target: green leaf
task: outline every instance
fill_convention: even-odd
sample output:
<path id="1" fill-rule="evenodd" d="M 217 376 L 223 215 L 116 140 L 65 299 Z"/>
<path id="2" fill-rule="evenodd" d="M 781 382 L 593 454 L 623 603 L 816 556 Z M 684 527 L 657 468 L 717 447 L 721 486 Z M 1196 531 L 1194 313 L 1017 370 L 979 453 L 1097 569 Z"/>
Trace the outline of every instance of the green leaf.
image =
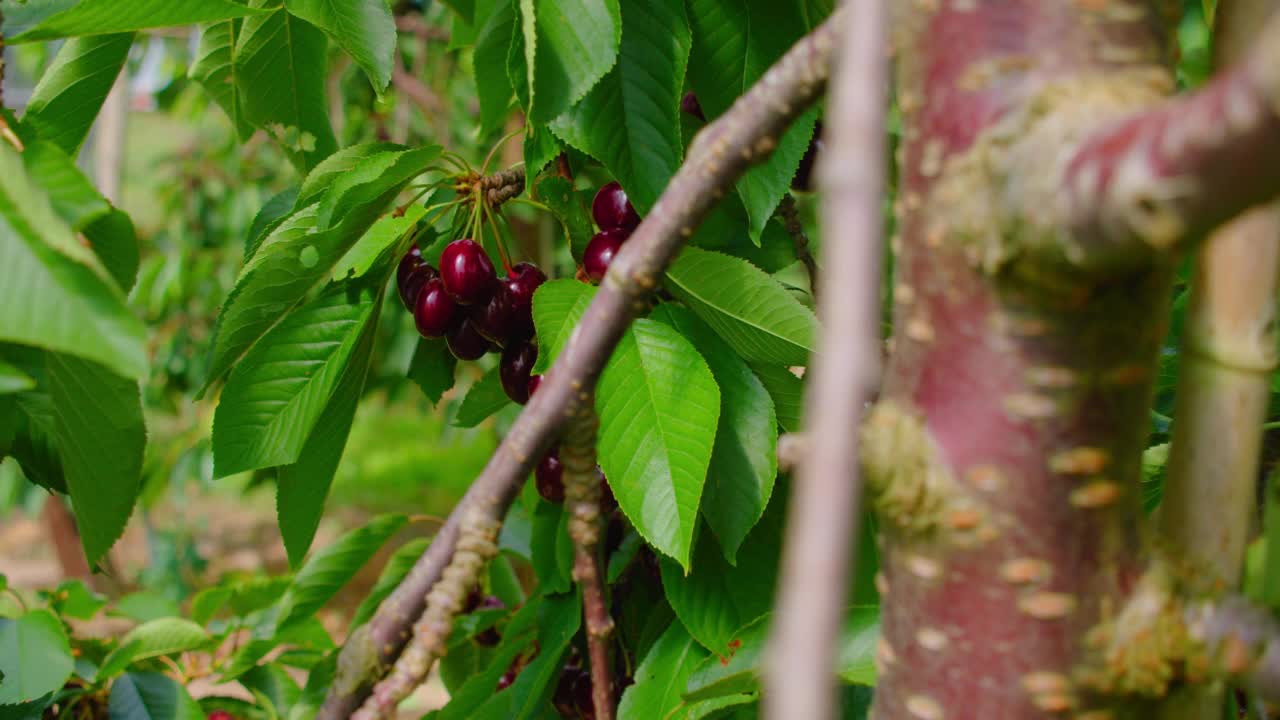
<path id="1" fill-rule="evenodd" d="M 449 7 L 463 19 L 466 23 L 472 23 L 475 13 L 475 0 L 442 0 L 443 4 Z"/>
<path id="2" fill-rule="evenodd" d="M 765 615 L 733 633 L 739 644 L 733 652 L 725 657 L 713 655 L 702 662 L 688 679 L 685 698 L 691 701 L 759 691 L 761 666 L 772 616 Z M 846 612 L 836 671 L 844 682 L 871 685 L 875 684 L 874 655 L 879 636 L 879 608 L 867 606 L 851 606 Z"/>
<path id="3" fill-rule="evenodd" d="M 530 559 L 540 586 L 547 593 L 567 593 L 572 587 L 573 548 L 568 536 L 568 516 L 562 505 L 538 500 L 533 509 L 531 526 Z"/>
<path id="4" fill-rule="evenodd" d="M 64 43 L 34 89 L 22 120 L 24 126 L 34 129 L 42 139 L 54 143 L 70 156 L 77 154 L 128 56 L 134 37 L 132 32 L 71 39 Z"/>
<path id="5" fill-rule="evenodd" d="M 539 607 L 537 621 L 538 632 L 537 637 L 538 655 L 521 670 L 510 690 L 511 701 L 510 710 L 502 716 L 510 720 L 527 720 L 544 717 L 541 711 L 550 699 L 563 668 L 561 658 L 579 629 L 582 617 L 582 608 L 578 592 L 564 595 L 544 597 Z"/>
<path id="6" fill-rule="evenodd" d="M 220 106 L 231 120 L 242 140 L 248 138 L 252 131 L 243 114 L 239 92 L 238 70 L 234 58 L 237 39 L 241 33 L 243 20 L 232 19 L 206 25 L 201 28 L 201 35 L 194 59 L 188 73 L 189 78 L 200 84 Z"/>
<path id="7" fill-rule="evenodd" d="M 384 153 L 404 149 L 400 146 L 389 143 L 365 143 L 344 148 L 326 158 L 310 172 L 304 180 L 297 194 L 295 209 L 300 209 L 319 200 L 339 177 L 355 169 L 361 162 L 370 157 Z"/>
<path id="8" fill-rule="evenodd" d="M 511 2 L 500 1 L 492 3 L 491 11 L 480 28 L 476 38 L 472 64 L 480 111 L 480 136 L 484 137 L 501 129 L 507 118 L 512 96 L 512 86 L 507 74 L 506 64 L 508 55 L 511 51 L 512 35 L 515 30 L 515 11 Z"/>
<path id="9" fill-rule="evenodd" d="M 401 583 L 427 548 L 430 542 L 429 538 L 417 538 L 406 543 L 396 550 L 388 560 L 375 584 L 358 607 L 351 620 L 348 630 L 352 630 L 368 621 L 373 615 L 382 601 Z"/>
<path id="10" fill-rule="evenodd" d="M 690 342 L 669 326 L 644 318 L 635 322 L 619 343 L 599 382 L 596 404 L 601 423 L 598 445 L 600 462 L 622 510 L 651 545 L 688 567 L 700 500 L 710 461 L 720 407 L 720 392 L 707 365 Z"/>
<path id="11" fill-rule="evenodd" d="M 247 265 L 243 269 L 217 320 L 208 382 L 214 382 L 275 324 L 281 321 L 306 293 L 331 272 L 333 267 L 371 226 L 409 180 L 422 172 L 439 154 L 439 147 L 362 156 L 348 169 L 330 173 L 338 164 L 320 169 L 304 182 L 298 201 L 310 198 L 312 181 L 329 183 L 319 202 L 302 206 L 265 237 Z M 327 209 L 331 226 L 320 223 L 320 214 Z M 351 153 L 342 158 L 343 163 L 356 157 Z M 340 209 L 340 217 L 331 217 Z"/>
<path id="12" fill-rule="evenodd" d="M 277 474 L 277 508 L 278 522 L 291 567 L 298 568 L 309 549 L 320 521 L 329 489 L 343 453 L 358 404 L 362 394 L 376 335 L 376 308 L 373 316 L 365 322 L 346 366 L 300 452 L 297 462 L 279 468 Z"/>
<path id="13" fill-rule="evenodd" d="M 280 601 L 276 635 L 289 631 L 290 627 L 310 618 L 349 581 L 386 541 L 406 524 L 407 518 L 402 515 L 384 515 L 373 519 L 364 526 L 348 532 L 332 544 L 319 551 L 305 563 Z"/>
<path id="14" fill-rule="evenodd" d="M 426 720 L 477 720 L 482 717 L 478 709 L 492 702 L 497 704 L 504 713 L 510 709 L 511 690 L 495 693 L 496 684 L 517 657 L 521 656 L 536 639 L 543 597 L 535 596 L 518 610 L 508 623 L 502 634 L 500 643 L 487 665 L 479 672 L 472 675 L 462 685 L 451 692 L 448 705 L 425 716 Z"/>
<path id="15" fill-rule="evenodd" d="M 644 657 L 635 673 L 635 683 L 624 692 L 618 711 L 618 720 L 648 720 L 673 717 L 673 713 L 684 704 L 682 696 L 686 684 L 695 667 L 707 657 L 708 653 L 696 643 L 680 624 L 674 622 L 659 639 Z"/>
<path id="16" fill-rule="evenodd" d="M 390 6 L 382 0 L 371 2 L 367 0 L 286 0 L 285 5 L 288 11 L 325 31 L 341 48 L 349 54 L 364 71 L 380 95 L 390 83 L 396 46 L 396 29 Z"/>
<path id="17" fill-rule="evenodd" d="M 120 677 L 112 685 L 108 706 L 109 720 L 202 720 L 205 716 L 199 705 L 179 683 L 165 675 L 158 673 L 131 672 Z"/>
<path id="18" fill-rule="evenodd" d="M 420 338 L 411 359 L 407 375 L 418 386 L 433 405 L 438 403 L 445 392 L 452 388 L 455 381 L 456 357 L 450 352 L 445 339 L 436 339 Z"/>
<path id="19" fill-rule="evenodd" d="M 552 120 L 582 98 L 612 67 L 618 55 L 622 26 L 617 0 L 520 0 L 521 20 L 526 47 L 526 61 L 533 70 L 530 77 L 531 91 L 530 121 L 539 124 Z"/>
<path id="20" fill-rule="evenodd" d="M 365 281 L 345 281 L 331 284 L 325 292 L 271 329 L 232 372 L 215 411 L 212 442 L 215 478 L 254 469 L 288 464 L 298 461 L 313 429 L 334 395 L 367 329 L 375 324 L 381 287 Z"/>
<path id="21" fill-rule="evenodd" d="M 548 175 L 536 180 L 536 197 L 549 208 L 564 230 L 573 258 L 580 263 L 586 247 L 595 233 L 593 222 L 581 199 L 575 190 L 571 181 L 557 175 Z"/>
<path id="22" fill-rule="evenodd" d="M 539 349 L 532 373 L 537 374 L 547 372 L 570 337 L 594 296 L 596 287 L 571 279 L 561 279 L 545 282 L 535 292 L 533 303 L 533 313 Z"/>
<path id="23" fill-rule="evenodd" d="M 652 318 L 671 325 L 689 339 L 708 364 L 721 392 L 720 414 L 713 452 L 702 501 L 702 514 L 718 538 L 726 560 L 734 565 L 738 547 L 768 506 L 777 473 L 777 423 L 772 399 L 764 386 L 737 354 L 705 324 L 685 308 L 665 303 L 653 314 Z"/>
<path id="24" fill-rule="evenodd" d="M 774 279 L 746 261 L 719 253 L 688 247 L 677 258 L 667 271 L 665 285 L 671 293 L 684 302 L 747 361 L 792 366 L 805 365 L 813 348 L 817 326 L 815 314 L 802 304 Z"/>
<path id="25" fill-rule="evenodd" d="M 406 208 L 403 215 L 389 214 L 378 219 L 362 236 L 334 267 L 333 278 L 338 280 L 353 276 L 361 276 L 368 272 L 382 258 L 388 253 L 398 248 L 402 238 L 413 229 L 426 212 L 426 207 L 421 204 L 414 204 Z"/>
<path id="26" fill-rule="evenodd" d="M 62 582 L 53 592 L 49 593 L 50 607 L 63 617 L 84 620 L 92 619 L 106 604 L 106 597 L 89 589 L 82 580 L 74 579 Z"/>
<path id="27" fill-rule="evenodd" d="M 643 214 L 651 207 L 681 163 L 682 147 L 679 129 L 679 104 L 692 40 L 682 0 L 622 0 L 623 33 L 616 66 L 580 101 L 550 124 L 554 132 L 569 144 L 601 161 L 625 188 L 631 201 Z"/>
<path id="28" fill-rule="evenodd" d="M 93 252 L 81 245 L 68 226 L 55 215 L 48 198 L 25 172 L 20 156 L 6 143 L 0 145 L 0 267 L 5 268 L 6 282 L 0 284 L 0 339 L 68 353 L 97 361 L 126 377 L 145 377 L 147 365 L 143 325 L 126 306 L 123 295 Z"/>
<path id="29" fill-rule="evenodd" d="M 775 365 L 751 364 L 752 370 L 768 391 L 773 400 L 779 425 L 785 432 L 797 432 L 801 427 L 803 416 L 804 382 L 787 368 Z"/>
<path id="30" fill-rule="evenodd" d="M 530 125 L 526 127 L 523 145 L 523 158 L 527 174 L 537 175 L 564 150 L 564 145 L 546 125 Z"/>
<path id="31" fill-rule="evenodd" d="M 140 263 L 140 251 L 138 241 L 132 221 L 127 213 L 113 208 L 108 214 L 97 219 L 83 229 L 83 233 L 97 256 L 119 286 L 126 292 L 130 291 L 135 284 Z"/>
<path id="32" fill-rule="evenodd" d="M 71 674 L 74 664 L 67 636 L 62 623 L 48 610 L 33 610 L 16 619 L 0 618 L 0 705 L 13 705 L 37 699 L 62 687 Z"/>
<path id="33" fill-rule="evenodd" d="M 337 142 L 329 122 L 326 92 L 327 42 L 321 31 L 282 9 L 245 18 L 237 41 L 233 59 L 244 118 L 251 124 L 265 130 L 281 144 L 297 166 L 308 170 L 337 149 Z M 262 7 L 270 0 L 254 0 L 255 7 Z"/>
<path id="34" fill-rule="evenodd" d="M 243 259 L 246 264 L 250 261 L 265 238 L 285 221 L 289 218 L 294 209 L 299 196 L 299 187 L 293 186 L 273 195 L 262 207 L 256 215 L 246 239 Z"/>
<path id="35" fill-rule="evenodd" d="M 239 682 L 266 703 L 264 706 L 274 711 L 278 716 L 282 716 L 299 697 L 302 691 L 286 669 L 278 664 L 269 664 L 255 667 L 241 676 Z"/>
<path id="36" fill-rule="evenodd" d="M 260 11 L 229 0 L 130 0 L 126 4 L 115 0 L 45 0 L 41 2 L 11 2 L 3 3 L 6 42 L 26 42 L 74 36 L 129 32 L 142 29 L 204 23 L 256 14 Z"/>
<path id="37" fill-rule="evenodd" d="M 47 357 L 48 379 L 55 418 L 55 434 L 86 557 L 92 566 L 98 562 L 124 530 L 141 487 L 141 477 L 146 437 L 139 386 L 136 381 L 119 377 L 101 365 L 71 356 L 49 353 Z"/>
<path id="38" fill-rule="evenodd" d="M 35 380 L 21 370 L 0 359 L 0 394 L 5 394 L 21 392 L 32 389 L 36 386 Z"/>
<path id="39" fill-rule="evenodd" d="M 102 680 L 122 671 L 130 664 L 138 660 L 174 654 L 203 647 L 211 639 L 206 631 L 197 623 L 179 617 L 167 617 L 156 619 L 135 627 L 122 638 L 119 645 L 102 661 L 97 677 Z"/>
<path id="40" fill-rule="evenodd" d="M 118 600 L 110 611 L 110 614 L 128 618 L 140 622 L 148 622 L 165 617 L 178 615 L 180 610 L 177 603 L 169 597 L 152 591 L 143 590 L 128 594 Z"/>
<path id="41" fill-rule="evenodd" d="M 511 404 L 510 400 L 503 389 L 499 373 L 499 367 L 495 366 L 480 379 L 473 384 L 465 397 L 454 421 L 454 425 L 465 428 L 475 427 L 495 413 Z"/>
<path id="42" fill-rule="evenodd" d="M 689 24 L 692 30 L 693 46 L 689 68 L 689 81 L 708 117 L 713 119 L 721 115 L 742 95 L 807 31 L 804 15 L 798 3 L 771 3 L 742 0 L 689 0 Z M 752 169 L 736 184 L 748 214 L 750 238 L 758 244 L 761 232 L 789 186 L 812 135 L 816 112 L 811 111 L 798 120 L 779 140 L 776 149 L 764 164 Z"/>
<path id="43" fill-rule="evenodd" d="M 709 651 L 721 655 L 730 654 L 736 630 L 770 610 L 774 595 L 784 516 L 783 503 L 775 503 L 742 545 L 740 559 L 736 567 L 726 562 L 709 535 L 705 532 L 699 537 L 688 575 L 673 562 L 663 559 L 661 565 L 663 587 L 668 600 L 687 631 Z"/>

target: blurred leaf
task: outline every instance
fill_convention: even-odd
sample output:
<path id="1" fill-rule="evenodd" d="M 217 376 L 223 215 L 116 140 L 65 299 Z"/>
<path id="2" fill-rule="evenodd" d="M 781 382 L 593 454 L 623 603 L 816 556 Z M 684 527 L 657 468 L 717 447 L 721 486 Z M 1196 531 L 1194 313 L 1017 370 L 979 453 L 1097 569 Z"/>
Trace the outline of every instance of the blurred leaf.
<path id="1" fill-rule="evenodd" d="M 189 78 L 200 84 L 226 113 L 242 140 L 247 139 L 252 131 L 242 112 L 234 53 L 237 39 L 241 33 L 243 20 L 237 18 L 204 25 L 201 29 L 200 41 L 188 73 Z"/>
<path id="2" fill-rule="evenodd" d="M 253 14 L 259 12 L 231 0 L 131 0 L 123 4 L 115 0 L 44 0 L 35 2 L 9 0 L 0 5 L 5 19 L 6 42 L 25 42 L 75 36 L 119 33 L 149 28 L 197 24 Z"/>
<path id="3" fill-rule="evenodd" d="M 475 0 L 442 0 L 443 4 L 452 9 L 464 20 L 468 23 L 473 22 L 475 11 Z"/>
<path id="4" fill-rule="evenodd" d="M 446 340 L 439 338 L 419 338 L 408 371 L 408 377 L 418 386 L 433 405 L 438 403 L 445 392 L 453 387 L 455 381 L 456 357 L 449 351 Z"/>
<path id="5" fill-rule="evenodd" d="M 62 623 L 48 610 L 33 610 L 16 619 L 0 618 L 0 705 L 15 705 L 37 699 L 62 687 L 71 674 L 74 664 L 67 636 Z"/>
<path id="6" fill-rule="evenodd" d="M 574 147 L 600 160 L 625 188 L 631 201 L 642 214 L 651 207 L 681 163 L 682 149 L 678 114 L 684 76 L 690 49 L 690 32 L 682 0 L 622 0 L 623 33 L 616 66 L 585 96 L 550 125 L 557 135 Z M 576 23 L 564 22 L 565 28 L 576 27 Z"/>
<path id="7" fill-rule="evenodd" d="M 497 365 L 471 386 L 465 397 L 454 421 L 454 425 L 465 428 L 475 427 L 498 411 L 510 405 L 511 401 L 502 386 Z"/>
<path id="8" fill-rule="evenodd" d="M 205 716 L 199 705 L 193 700 L 185 688 L 172 679 L 160 673 L 131 672 L 120 677 L 112 685 L 109 700 L 108 712 L 110 720 L 203 720 Z"/>
<path id="9" fill-rule="evenodd" d="M 47 353 L 48 379 L 55 417 L 55 433 L 67 485 L 73 504 L 78 528 L 89 565 L 96 565 L 124 530 L 140 490 L 146 435 L 139 385 L 136 381 L 120 377 L 97 363 L 66 355 Z"/>
<path id="10" fill-rule="evenodd" d="M 378 550 L 387 540 L 405 525 L 407 518 L 402 515 L 385 515 L 374 518 L 365 525 L 345 534 L 332 544 L 320 550 L 305 563 L 280 601 L 279 619 L 276 625 L 277 635 L 287 632 L 291 627 L 312 617 Z"/>
<path id="11" fill-rule="evenodd" d="M 34 379 L 9 363 L 0 360 L 0 394 L 4 394 L 20 392 L 34 388 L 36 384 Z"/>
<path id="12" fill-rule="evenodd" d="M 63 617 L 83 620 L 92 619 L 106 604 L 106 597 L 89 589 L 82 580 L 72 579 L 60 583 L 56 589 L 49 594 L 50 607 Z"/>
<path id="13" fill-rule="evenodd" d="M 169 598 L 147 590 L 143 590 L 126 595 L 118 600 L 110 610 L 111 614 L 122 616 L 143 623 L 179 614 L 179 608 L 176 602 Z"/>
<path id="14" fill-rule="evenodd" d="M 396 47 L 396 29 L 390 6 L 384 1 L 370 2 L 366 0 L 285 0 L 288 11 L 326 32 L 342 49 L 348 53 L 365 72 L 377 93 L 381 94 L 390 83 Z"/>
<path id="15" fill-rule="evenodd" d="M 596 404 L 601 423 L 598 445 L 600 464 L 623 511 L 650 544 L 688 568 L 699 504 L 710 461 L 720 409 L 720 392 L 706 362 L 683 336 L 665 324 L 643 318 L 635 322 L 620 341 L 598 384 Z"/>
<path id="16" fill-rule="evenodd" d="M 751 369 L 768 391 L 773 400 L 779 425 L 785 432 L 796 432 L 800 429 L 803 417 L 804 385 L 802 380 L 785 367 L 763 364 L 751 364 Z"/>
<path id="17" fill-rule="evenodd" d="M 580 262 L 586 247 L 595 233 L 592 219 L 575 190 L 571 181 L 557 175 L 548 175 L 538 179 L 536 186 L 536 197 L 549 208 L 564 230 L 574 260 Z"/>
<path id="18" fill-rule="evenodd" d="M 105 679 L 118 673 L 137 660 L 168 655 L 201 648 L 211 639 L 199 624 L 179 617 L 164 617 L 147 622 L 132 629 L 121 639 L 119 644 L 103 661 L 98 673 L 98 679 Z"/>
<path id="19" fill-rule="evenodd" d="M 707 657 L 708 653 L 698 645 L 679 623 L 673 623 L 643 658 L 635 674 L 635 684 L 627 688 L 618 709 L 618 720 L 648 720 L 673 717 L 673 713 L 684 704 L 682 693 L 688 679 L 695 667 Z"/>
<path id="20" fill-rule="evenodd" d="M 125 292 L 132 290 L 137 278 L 140 261 L 140 251 L 138 241 L 132 221 L 127 213 L 113 208 L 109 213 L 95 220 L 83 229 L 83 233 L 94 251 L 113 278 Z"/>
<path id="21" fill-rule="evenodd" d="M 814 313 L 797 300 L 773 278 L 745 261 L 724 254 L 688 247 L 677 258 L 667 271 L 665 285 L 676 297 L 684 302 L 747 361 L 791 366 L 806 365 L 814 344 L 817 322 Z"/>
<path id="22" fill-rule="evenodd" d="M 539 350 L 532 372 L 538 374 L 546 372 L 557 358 L 578 324 L 594 296 L 596 287 L 570 279 L 559 279 L 545 282 L 536 290 L 533 301 L 533 313 Z"/>
<path id="23" fill-rule="evenodd" d="M 325 71 L 327 64 L 327 42 L 322 31 L 281 9 L 269 13 L 250 16 L 243 21 L 232 59 L 244 118 L 250 123 L 267 131 L 285 150 L 298 167 L 309 170 L 338 148 L 330 123 L 326 98 Z M 264 8 L 271 0 L 252 0 L 254 8 Z"/>
<path id="24" fill-rule="evenodd" d="M 34 89 L 23 116 L 23 125 L 34 129 L 41 139 L 53 143 L 72 157 L 77 154 L 128 57 L 135 33 L 122 33 L 70 39 L 64 43 Z"/>
<path id="25" fill-rule="evenodd" d="M 772 400 L 767 390 L 742 359 L 704 323 L 685 308 L 668 303 L 660 306 L 650 317 L 672 326 L 688 339 L 707 362 L 720 389 L 721 405 L 714 447 L 701 502 L 702 514 L 719 540 L 725 559 L 733 565 L 739 545 L 763 514 L 771 496 L 777 472 L 776 452 L 778 427 Z"/>
<path id="26" fill-rule="evenodd" d="M 365 383 L 376 336 L 378 309 L 360 330 L 355 347 L 332 392 L 300 452 L 296 462 L 279 468 L 277 472 L 277 507 L 278 523 L 291 566 L 295 568 L 300 565 L 312 543 L 322 515 L 330 486 L 343 453 Z"/>
<path id="27" fill-rule="evenodd" d="M 365 281 L 344 281 L 331 284 L 325 292 L 271 329 L 232 372 L 218 404 L 214 417 L 212 444 L 215 478 L 254 469 L 289 464 L 298 461 L 311 433 L 337 391 L 369 327 L 375 327 L 381 287 Z M 362 369 L 358 385 L 364 382 Z"/>
<path id="28" fill-rule="evenodd" d="M 349 625 L 350 631 L 368 621 L 373 615 L 382 601 L 403 581 L 430 543 L 429 538 L 417 538 L 406 543 L 395 551 L 387 562 L 374 586 L 357 608 Z"/>
<path id="29" fill-rule="evenodd" d="M 666 597 L 687 631 L 708 650 L 719 655 L 729 655 L 735 631 L 768 611 L 774 598 L 784 516 L 782 503 L 774 503 L 769 511 L 743 543 L 736 567 L 727 563 L 710 535 L 704 532 L 699 537 L 687 575 L 676 563 L 664 558 L 661 562 L 662 581 Z"/>
<path id="30" fill-rule="evenodd" d="M 285 668 L 277 664 L 259 665 L 241 676 L 239 681 L 244 687 L 264 699 L 268 707 L 274 710 L 278 717 L 287 712 L 301 694 L 301 689 Z"/>
<path id="31" fill-rule="evenodd" d="M 7 281 L 0 285 L 0 339 L 68 353 L 97 361 L 124 376 L 136 378 L 146 375 L 147 359 L 143 344 L 145 333 L 142 325 L 126 306 L 123 295 L 93 252 L 79 243 L 68 226 L 56 216 L 46 196 L 29 178 L 17 153 L 5 142 L 0 149 L 0 267 L 5 268 Z"/>

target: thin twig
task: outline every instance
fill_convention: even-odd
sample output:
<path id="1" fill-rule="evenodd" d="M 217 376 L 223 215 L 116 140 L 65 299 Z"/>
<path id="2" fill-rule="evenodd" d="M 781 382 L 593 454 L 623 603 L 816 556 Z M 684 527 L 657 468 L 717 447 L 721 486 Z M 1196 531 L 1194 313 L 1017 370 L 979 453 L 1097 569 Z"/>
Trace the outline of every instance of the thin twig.
<path id="1" fill-rule="evenodd" d="M 644 310 L 661 274 L 712 207 L 750 166 L 768 158 L 780 134 L 824 91 L 836 37 L 834 24 L 844 11 L 839 11 L 784 55 L 733 107 L 697 135 L 685 162 L 636 231 L 615 258 L 597 294 L 561 354 L 485 468 L 450 515 L 449 520 L 400 586 L 382 603 L 369 624 L 358 629 L 342 649 L 334 681 L 317 719 L 343 720 L 362 704 L 374 682 L 401 652 L 409 638 L 410 624 L 424 611 L 426 595 L 450 561 L 463 515 L 500 521 L 530 471 L 554 441 L 555 435 L 593 385 L 634 316 Z"/>
<path id="2" fill-rule="evenodd" d="M 779 205 L 779 211 L 783 219 L 786 230 L 791 238 L 797 259 L 804 265 L 808 274 L 810 285 L 810 294 L 816 298 L 818 291 L 819 271 L 814 257 L 809 247 L 809 240 L 799 216 L 799 211 L 794 196 L 788 193 L 784 195 Z"/>
<path id="3" fill-rule="evenodd" d="M 805 426 L 810 448 L 799 467 L 788 514 L 774 624 L 770 633 L 763 698 L 765 718 L 827 720 L 837 717 L 834 667 L 842 623 L 852 543 L 857 528 L 861 487 L 856 438 L 866 401 L 879 381 L 879 296 L 885 154 L 886 15 L 883 0 L 860 0 L 847 3 L 849 15 L 838 34 L 843 43 L 838 67 L 834 70 L 828 109 L 830 145 L 818 168 L 823 197 L 824 259 L 818 312 L 824 327 L 810 372 Z"/>
<path id="4" fill-rule="evenodd" d="M 609 655 L 609 643 L 614 627 L 605 598 L 599 553 L 599 543 L 603 527 L 601 508 L 601 481 L 596 469 L 596 440 L 598 421 L 591 402 L 585 402 L 580 405 L 575 418 L 569 423 L 561 440 L 560 448 L 567 509 L 570 514 L 568 530 L 575 549 L 573 576 L 582 591 L 584 620 L 587 634 L 595 720 L 613 720 L 615 713 Z"/>

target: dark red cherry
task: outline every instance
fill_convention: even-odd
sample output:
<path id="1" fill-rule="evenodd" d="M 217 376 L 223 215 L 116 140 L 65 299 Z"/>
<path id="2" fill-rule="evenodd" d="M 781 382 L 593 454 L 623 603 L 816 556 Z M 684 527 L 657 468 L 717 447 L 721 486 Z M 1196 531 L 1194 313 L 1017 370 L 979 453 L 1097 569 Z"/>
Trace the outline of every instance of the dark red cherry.
<path id="1" fill-rule="evenodd" d="M 575 699 L 575 687 L 583 671 L 578 667 L 566 664 L 562 669 L 552 699 L 552 703 L 558 713 L 564 718 L 577 718 L 578 714 Z"/>
<path id="2" fill-rule="evenodd" d="M 449 331 L 446 336 L 447 344 L 451 352 L 460 360 L 477 360 L 489 351 L 489 342 L 479 334 L 469 318 L 462 321 L 459 325 Z"/>
<path id="3" fill-rule="evenodd" d="M 626 193 L 616 181 L 607 184 L 598 191 L 593 200 L 592 213 L 596 223 L 603 230 L 618 228 L 631 230 L 640 224 L 640 218 L 628 199 Z"/>
<path id="4" fill-rule="evenodd" d="M 584 252 L 583 261 L 583 268 L 589 279 L 595 282 L 601 281 L 618 250 L 627 238 L 625 231 L 618 229 L 608 229 L 596 234 L 588 244 Z"/>
<path id="5" fill-rule="evenodd" d="M 547 279 L 546 275 L 537 267 L 529 263 L 519 263 L 510 271 L 508 279 L 503 283 L 511 300 L 514 312 L 510 337 L 515 338 L 533 337 L 534 329 L 532 314 L 532 303 L 535 292 Z"/>
<path id="6" fill-rule="evenodd" d="M 552 450 L 542 460 L 535 469 L 535 480 L 536 488 L 540 496 L 549 502 L 561 504 L 564 500 L 563 469 L 556 450 Z"/>
<path id="7" fill-rule="evenodd" d="M 704 122 L 706 121 L 706 117 L 694 92 L 690 91 L 683 96 L 681 102 L 681 110 L 686 113 L 695 117 Z"/>
<path id="8" fill-rule="evenodd" d="M 461 613 L 468 614 L 480 608 L 482 601 L 486 598 L 482 594 L 480 587 L 478 585 L 473 587 L 466 597 Z"/>
<path id="9" fill-rule="evenodd" d="M 501 691 L 511 686 L 515 682 L 518 672 L 513 666 L 505 672 L 500 678 L 497 684 L 497 691 Z"/>
<path id="10" fill-rule="evenodd" d="M 418 292 L 427 281 L 434 277 L 438 277 L 438 272 L 423 260 L 419 247 L 415 243 L 401 260 L 397 269 L 397 285 L 400 296 L 405 306 L 412 312 Z"/>
<path id="11" fill-rule="evenodd" d="M 573 698 L 580 720 L 595 720 L 594 705 L 592 699 L 592 681 L 589 671 L 580 671 L 573 685 Z"/>
<path id="12" fill-rule="evenodd" d="M 500 346 L 507 344 L 511 335 L 516 313 L 512 296 L 505 283 L 500 284 L 487 302 L 472 306 L 469 316 L 477 331 L 489 341 Z"/>
<path id="13" fill-rule="evenodd" d="M 497 284 L 494 267 L 483 247 L 470 239 L 459 239 L 446 246 L 441 256 L 440 273 L 445 287 L 459 304 L 468 305 L 481 303 L 489 298 Z"/>
<path id="14" fill-rule="evenodd" d="M 413 309 L 415 324 L 420 334 L 429 338 L 443 337 L 456 324 L 457 309 L 454 301 L 446 291 L 440 278 L 432 278 L 425 283 L 417 294 Z"/>
<path id="15" fill-rule="evenodd" d="M 206 715 L 207 720 L 234 720 L 234 716 L 224 710 L 214 710 Z"/>
<path id="16" fill-rule="evenodd" d="M 529 379 L 529 395 L 531 398 L 536 391 L 543 379 L 543 375 L 531 375 Z"/>
<path id="17" fill-rule="evenodd" d="M 531 342 L 524 342 L 509 345 L 503 353 L 499 369 L 501 382 L 506 393 L 511 400 L 522 405 L 528 401 L 530 394 L 530 386 L 531 372 L 537 357 L 537 346 Z"/>

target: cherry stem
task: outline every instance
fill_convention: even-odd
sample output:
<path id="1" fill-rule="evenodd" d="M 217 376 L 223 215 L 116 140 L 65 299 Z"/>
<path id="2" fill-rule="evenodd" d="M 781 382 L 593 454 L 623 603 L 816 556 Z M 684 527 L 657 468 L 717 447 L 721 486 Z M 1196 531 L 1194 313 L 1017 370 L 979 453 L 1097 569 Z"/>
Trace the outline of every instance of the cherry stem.
<path id="1" fill-rule="evenodd" d="M 491 149 L 487 155 L 483 163 L 479 174 L 482 176 L 486 175 L 489 164 L 497 150 L 501 147 L 514 136 L 523 132 L 523 129 L 517 129 L 503 136 Z"/>
<path id="2" fill-rule="evenodd" d="M 499 251 L 500 259 L 505 270 L 509 277 L 513 269 L 510 260 L 509 252 L 505 246 L 505 240 L 494 217 L 494 213 L 486 204 L 482 204 L 481 206 L 485 217 L 490 226 L 495 238 L 495 244 Z"/>

